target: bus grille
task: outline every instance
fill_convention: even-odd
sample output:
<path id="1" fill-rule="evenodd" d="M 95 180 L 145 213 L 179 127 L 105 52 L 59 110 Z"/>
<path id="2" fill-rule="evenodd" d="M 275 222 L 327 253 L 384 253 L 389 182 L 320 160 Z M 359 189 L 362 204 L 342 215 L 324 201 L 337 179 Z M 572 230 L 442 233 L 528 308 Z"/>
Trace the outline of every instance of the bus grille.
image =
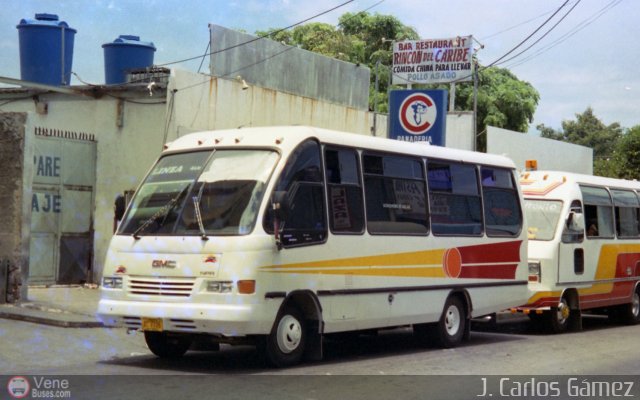
<path id="1" fill-rule="evenodd" d="M 180 297 L 189 297 L 194 285 L 194 280 L 159 278 L 130 278 L 128 285 L 128 293 L 135 295 L 167 296 Z"/>

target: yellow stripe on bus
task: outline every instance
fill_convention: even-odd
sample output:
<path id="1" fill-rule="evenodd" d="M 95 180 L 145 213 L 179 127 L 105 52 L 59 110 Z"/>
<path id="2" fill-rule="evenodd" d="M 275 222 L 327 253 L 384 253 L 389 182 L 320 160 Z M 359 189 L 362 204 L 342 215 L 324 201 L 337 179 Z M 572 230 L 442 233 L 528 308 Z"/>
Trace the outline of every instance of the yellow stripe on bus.
<path id="1" fill-rule="evenodd" d="M 360 257 L 333 259 L 309 262 L 304 262 L 261 267 L 261 270 L 272 272 L 283 272 L 283 269 L 290 273 L 292 269 L 300 270 L 315 269 L 332 269 L 344 267 L 352 267 L 355 272 L 357 267 L 368 267 L 372 266 L 383 267 L 410 266 L 439 266 L 433 269 L 442 269 L 443 257 L 445 250 L 443 249 L 434 250 L 400 253 Z"/>
<path id="2" fill-rule="evenodd" d="M 279 273 L 321 274 L 368 276 L 382 276 L 407 277 L 445 278 L 446 276 L 441 266 L 435 267 L 426 267 L 422 266 L 410 267 L 400 267 L 396 268 L 371 266 L 373 267 L 351 268 L 307 268 L 295 269 L 295 268 L 279 270 L 271 270 L 268 272 Z"/>

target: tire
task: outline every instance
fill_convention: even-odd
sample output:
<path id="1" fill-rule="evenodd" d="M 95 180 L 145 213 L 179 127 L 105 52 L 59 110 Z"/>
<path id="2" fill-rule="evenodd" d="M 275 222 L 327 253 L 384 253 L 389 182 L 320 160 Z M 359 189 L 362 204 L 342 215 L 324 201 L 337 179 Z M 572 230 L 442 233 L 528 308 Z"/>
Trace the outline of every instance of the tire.
<path id="1" fill-rule="evenodd" d="M 640 323 L 640 286 L 638 286 L 633 294 L 631 303 L 626 304 L 620 307 L 619 312 L 619 317 L 621 322 L 628 325 L 635 325 Z"/>
<path id="2" fill-rule="evenodd" d="M 571 309 L 567 300 L 566 297 L 563 297 L 557 307 L 552 308 L 548 315 L 548 326 L 549 330 L 553 333 L 562 333 L 568 330 L 571 317 Z"/>
<path id="3" fill-rule="evenodd" d="M 279 314 L 272 330 L 271 334 L 267 336 L 265 349 L 267 361 L 272 365 L 276 367 L 288 367 L 298 364 L 301 360 L 304 353 L 307 338 L 306 325 L 301 313 L 297 308 L 290 306 L 285 306 Z"/>
<path id="4" fill-rule="evenodd" d="M 457 296 L 450 296 L 447 300 L 444 307 L 442 315 L 438 323 L 434 327 L 434 334 L 432 335 L 438 345 L 444 348 L 451 348 L 460 344 L 465 334 L 466 324 L 468 323 L 465 308 L 463 302 Z"/>
<path id="5" fill-rule="evenodd" d="M 190 336 L 182 334 L 173 334 L 166 332 L 147 332 L 144 333 L 146 343 L 150 351 L 155 355 L 161 358 L 173 359 L 183 356 L 189 349 L 192 343 L 192 339 Z"/>

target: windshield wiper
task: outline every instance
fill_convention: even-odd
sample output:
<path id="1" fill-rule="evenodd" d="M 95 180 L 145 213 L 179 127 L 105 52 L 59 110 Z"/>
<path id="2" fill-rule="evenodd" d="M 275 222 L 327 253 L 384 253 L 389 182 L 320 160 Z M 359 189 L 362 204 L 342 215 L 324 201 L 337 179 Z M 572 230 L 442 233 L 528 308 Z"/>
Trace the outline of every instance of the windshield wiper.
<path id="1" fill-rule="evenodd" d="M 145 229 L 159 217 L 163 215 L 167 215 L 171 210 L 178 202 L 181 197 L 187 192 L 191 185 L 188 185 L 180 191 L 177 196 L 173 198 L 166 204 L 150 217 L 132 233 L 132 237 L 136 240 L 140 239 L 139 233 L 140 233 Z"/>
<path id="2" fill-rule="evenodd" d="M 201 214 L 200 203 L 203 193 L 206 182 L 203 182 L 198 192 L 197 196 L 193 196 L 192 198 L 194 206 L 194 211 L 198 224 L 200 232 L 201 238 L 203 240 L 208 240 L 208 237 L 205 231 Z"/>

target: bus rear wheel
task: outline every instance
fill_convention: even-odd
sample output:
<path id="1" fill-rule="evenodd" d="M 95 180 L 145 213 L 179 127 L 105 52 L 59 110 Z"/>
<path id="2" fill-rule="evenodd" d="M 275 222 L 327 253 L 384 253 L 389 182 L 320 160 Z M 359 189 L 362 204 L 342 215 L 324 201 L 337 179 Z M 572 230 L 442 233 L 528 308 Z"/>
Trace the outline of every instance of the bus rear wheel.
<path id="1" fill-rule="evenodd" d="M 464 305 L 458 296 L 450 296 L 446 301 L 442 315 L 439 321 L 434 327 L 435 331 L 433 336 L 436 342 L 440 347 L 447 348 L 451 348 L 460 344 L 464 336 L 467 322 L 468 322 Z"/>
<path id="2" fill-rule="evenodd" d="M 621 322 L 630 325 L 634 325 L 640 323 L 640 286 L 638 286 L 633 294 L 631 303 L 626 304 L 620 307 L 619 312 L 619 317 Z"/>
<path id="3" fill-rule="evenodd" d="M 274 366 L 279 367 L 286 367 L 298 364 L 301 360 L 304 353 L 306 343 L 307 335 L 305 323 L 301 313 L 296 307 L 290 306 L 286 306 L 281 310 L 272 330 L 271 334 L 267 336 L 266 350 L 267 361 Z"/>
<path id="4" fill-rule="evenodd" d="M 161 358 L 178 358 L 184 355 L 190 347 L 192 343 L 192 337 L 184 334 L 174 334 L 166 332 L 153 332 L 145 331 L 144 334 L 146 343 L 151 352 L 155 355 Z"/>

